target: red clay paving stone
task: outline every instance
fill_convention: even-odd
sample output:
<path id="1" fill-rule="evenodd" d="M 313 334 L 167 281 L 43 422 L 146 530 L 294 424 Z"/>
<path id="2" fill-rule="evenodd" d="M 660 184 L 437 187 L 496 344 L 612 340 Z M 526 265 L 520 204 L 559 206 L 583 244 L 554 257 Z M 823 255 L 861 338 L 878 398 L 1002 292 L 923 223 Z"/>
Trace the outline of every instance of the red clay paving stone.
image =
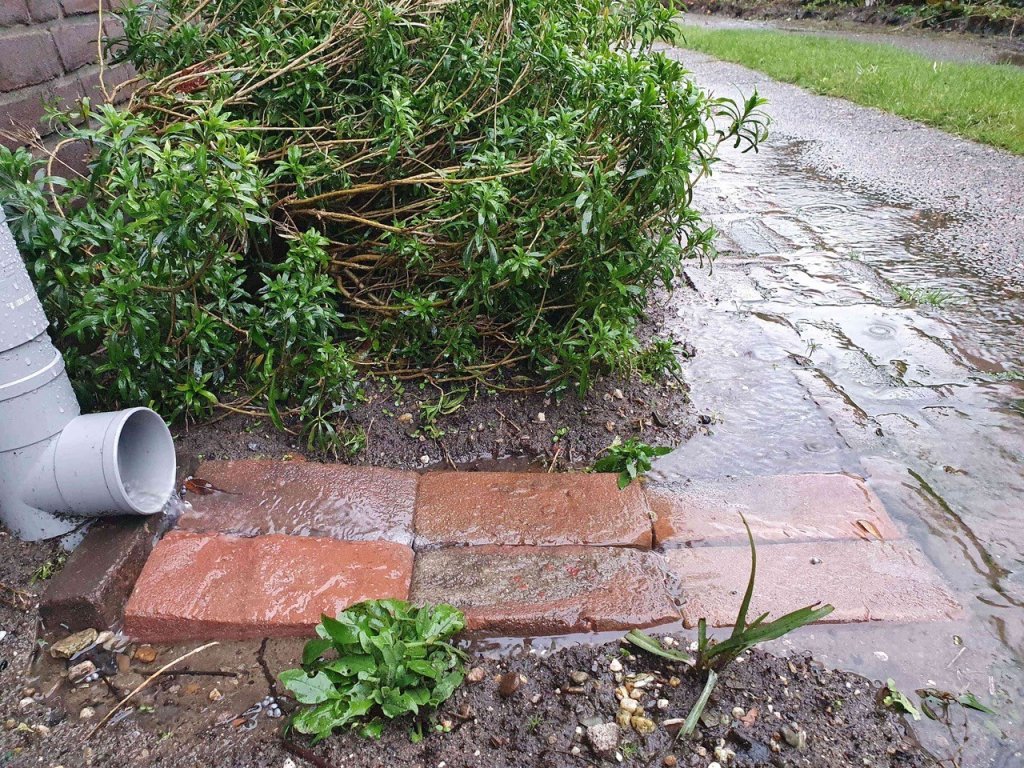
<path id="1" fill-rule="evenodd" d="M 663 557 L 654 553 L 627 548 L 565 546 L 557 547 L 516 547 L 484 546 L 441 549 L 417 554 L 410 600 L 418 604 L 448 602 L 465 611 L 468 629 L 493 634 L 532 636 L 608 630 L 622 630 L 679 621 L 679 611 L 667 588 Z"/>
<path id="2" fill-rule="evenodd" d="M 680 488 L 648 488 L 648 494 L 656 519 L 654 527 L 655 544 L 667 546 L 745 544 L 747 539 L 740 517 L 742 512 L 750 525 L 756 541 L 765 542 L 821 540 L 835 539 L 850 540 L 874 536 L 858 528 L 857 521 L 865 521 L 873 525 L 885 540 L 902 538 L 901 531 L 890 518 L 879 498 L 862 480 L 843 474 L 803 474 L 730 478 L 710 480 L 695 480 Z"/>
<path id="3" fill-rule="evenodd" d="M 189 640 L 246 639 L 310 635 L 323 613 L 333 615 L 362 600 L 385 598 L 408 599 L 414 554 L 409 547 L 390 542 L 342 542 L 331 539 L 276 535 L 247 538 L 173 531 L 158 543 L 137 582 L 125 610 L 124 632 L 134 639 L 147 642 L 171 643 Z"/>
<path id="4" fill-rule="evenodd" d="M 222 490 L 207 495 L 187 494 L 192 510 L 184 513 L 179 523 L 180 529 L 204 532 L 222 532 L 248 536 L 278 534 L 324 537 L 352 541 L 383 540 L 412 545 L 413 514 L 418 476 L 414 473 L 382 468 L 319 463 L 247 460 L 243 461 L 210 461 L 199 466 L 194 475 Z"/>
<path id="5" fill-rule="evenodd" d="M 651 510 L 638 483 L 620 491 L 616 485 L 616 475 L 571 473 L 437 472 L 423 475 L 420 481 L 415 520 L 416 550 L 447 545 L 519 545 L 542 546 L 567 545 L 621 546 L 649 549 L 652 543 Z"/>
<path id="6" fill-rule="evenodd" d="M 823 620 L 827 623 L 847 623 L 871 621 L 912 622 L 952 619 L 962 610 L 922 553 L 910 542 L 825 541 L 765 545 L 757 548 L 757 570 L 754 594 L 748 615 L 752 618 L 768 611 L 771 619 L 818 601 L 832 604 L 836 610 Z M 682 584 L 684 596 L 683 617 L 686 627 L 694 627 L 703 616 L 711 626 L 731 626 L 737 614 L 749 576 L 750 552 L 746 546 L 678 548 L 667 553 L 669 567 Z"/>

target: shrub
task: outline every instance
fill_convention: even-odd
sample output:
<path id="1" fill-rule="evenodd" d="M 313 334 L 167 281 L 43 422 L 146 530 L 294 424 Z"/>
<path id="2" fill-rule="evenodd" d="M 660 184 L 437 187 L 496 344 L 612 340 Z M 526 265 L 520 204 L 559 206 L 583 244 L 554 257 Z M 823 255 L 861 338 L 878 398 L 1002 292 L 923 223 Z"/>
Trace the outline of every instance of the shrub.
<path id="1" fill-rule="evenodd" d="M 524 0 L 514 5 L 487 0 L 382 3 L 374 0 L 202 3 L 180 0 L 148 0 L 124 7 L 125 37 L 112 51 L 147 78 L 122 113 L 85 103 L 61 122 L 66 136 L 89 142 L 95 155 L 85 179 L 51 179 L 24 153 L 0 152 L 0 191 L 84 391 L 104 404 L 149 401 L 172 414 L 205 415 L 214 404 L 300 418 L 316 444 L 337 442 L 337 416 L 354 401 L 359 372 L 486 383 L 493 388 L 587 389 L 596 374 L 673 364 L 663 341 L 643 350 L 634 332 L 652 288 L 670 284 L 684 258 L 709 254 L 712 232 L 690 205 L 693 185 L 711 167 L 718 145 L 727 139 L 755 146 L 765 132 L 756 95 L 741 104 L 708 96 L 691 81 L 682 65 L 654 49 L 656 39 L 674 36 L 673 10 L 658 0 Z"/>

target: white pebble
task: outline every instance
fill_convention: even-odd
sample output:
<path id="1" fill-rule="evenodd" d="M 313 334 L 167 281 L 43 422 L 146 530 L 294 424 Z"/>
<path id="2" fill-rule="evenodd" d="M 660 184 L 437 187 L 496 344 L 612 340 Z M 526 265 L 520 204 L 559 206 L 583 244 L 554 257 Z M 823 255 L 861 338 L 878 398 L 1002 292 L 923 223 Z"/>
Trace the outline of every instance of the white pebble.
<path id="1" fill-rule="evenodd" d="M 662 698 L 658 699 L 656 705 L 658 710 L 666 710 L 669 706 L 669 700 Z"/>
<path id="2" fill-rule="evenodd" d="M 614 673 L 622 672 L 623 666 L 620 660 L 614 657 L 609 665 L 609 670 Z"/>

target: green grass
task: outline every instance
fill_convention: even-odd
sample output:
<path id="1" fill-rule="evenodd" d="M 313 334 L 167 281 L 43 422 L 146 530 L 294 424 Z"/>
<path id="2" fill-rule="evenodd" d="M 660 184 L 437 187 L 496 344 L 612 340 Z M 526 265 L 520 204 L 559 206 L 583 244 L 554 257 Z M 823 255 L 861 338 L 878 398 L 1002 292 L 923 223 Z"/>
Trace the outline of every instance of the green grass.
<path id="1" fill-rule="evenodd" d="M 931 125 L 968 138 L 1024 154 L 1024 69 L 1010 65 L 937 61 L 884 44 L 862 43 L 806 34 L 755 30 L 710 30 L 683 26 L 684 46 L 719 58 L 751 67 L 782 81 L 793 83 L 814 92 L 836 96 Z"/>

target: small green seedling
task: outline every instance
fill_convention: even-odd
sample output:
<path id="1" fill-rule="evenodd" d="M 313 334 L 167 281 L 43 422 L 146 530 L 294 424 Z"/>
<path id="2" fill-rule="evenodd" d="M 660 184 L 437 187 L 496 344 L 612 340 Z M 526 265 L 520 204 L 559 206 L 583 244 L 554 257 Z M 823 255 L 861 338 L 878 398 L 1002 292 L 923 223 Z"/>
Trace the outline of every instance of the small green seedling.
<path id="1" fill-rule="evenodd" d="M 916 721 L 921 720 L 921 713 L 914 705 L 908 697 L 898 689 L 894 680 L 890 677 L 887 681 L 887 688 L 888 692 L 883 699 L 883 704 L 892 709 L 908 714 Z"/>
<path id="2" fill-rule="evenodd" d="M 651 446 L 632 438 L 622 443 L 617 435 L 612 444 L 605 450 L 606 455 L 596 461 L 592 468 L 594 472 L 619 472 L 618 483 L 619 490 L 623 489 L 652 468 L 652 459 L 669 453 L 673 448 L 665 446 Z"/>

